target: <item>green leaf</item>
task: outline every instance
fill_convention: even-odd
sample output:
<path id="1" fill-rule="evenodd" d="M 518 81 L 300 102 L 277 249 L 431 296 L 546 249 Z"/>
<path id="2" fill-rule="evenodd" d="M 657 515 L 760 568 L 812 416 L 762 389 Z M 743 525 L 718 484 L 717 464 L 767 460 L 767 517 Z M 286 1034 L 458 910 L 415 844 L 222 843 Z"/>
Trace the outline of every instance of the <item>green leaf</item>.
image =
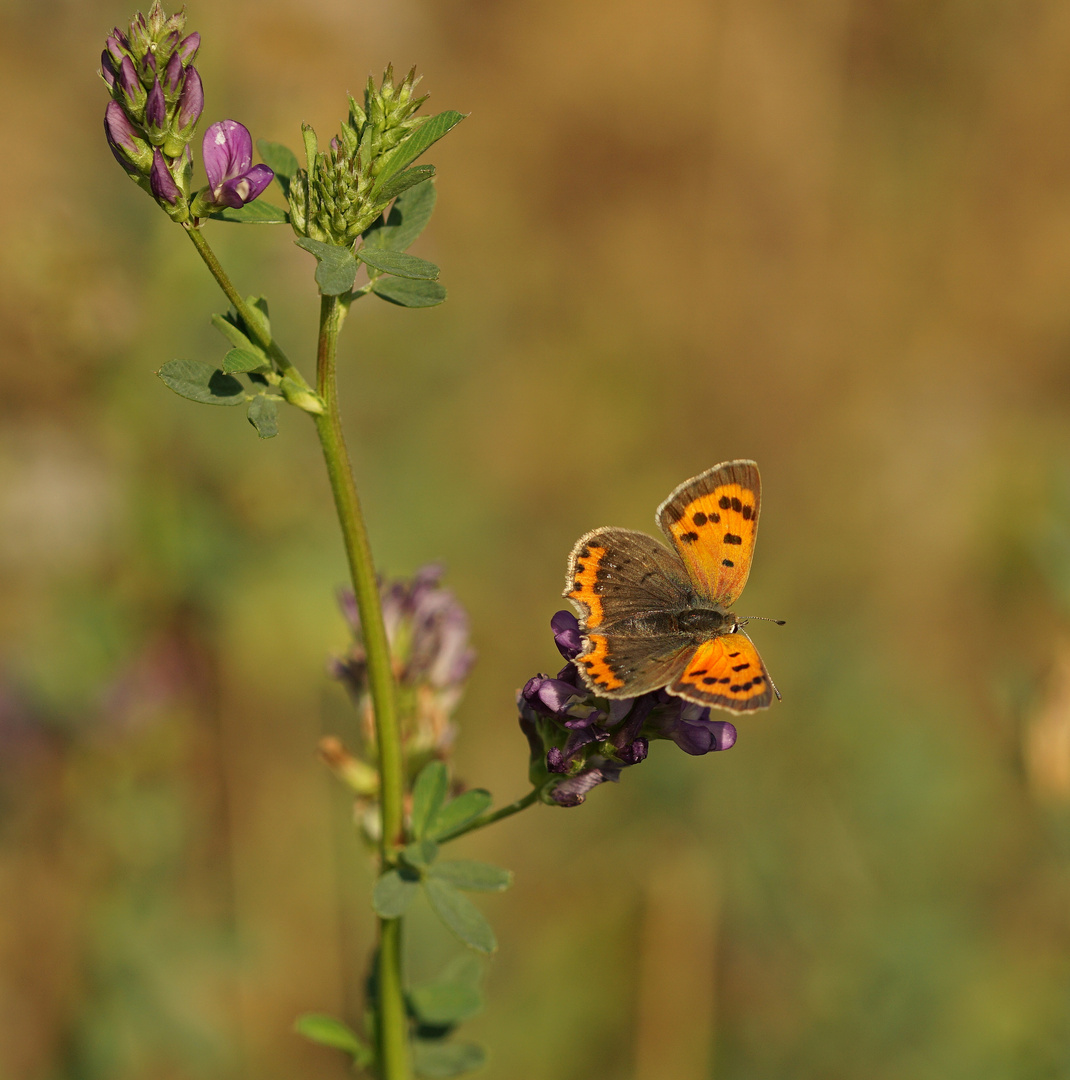
<path id="1" fill-rule="evenodd" d="M 392 277 L 376 279 L 372 286 L 372 290 L 377 296 L 395 304 L 411 308 L 419 308 L 435 306 L 443 302 L 447 296 L 446 290 L 439 282 Z"/>
<path id="2" fill-rule="evenodd" d="M 322 294 L 328 296 L 336 296 L 351 291 L 358 268 L 358 262 L 349 249 L 328 244 L 308 238 L 299 238 L 295 243 L 315 256 L 318 263 L 315 278 Z"/>
<path id="3" fill-rule="evenodd" d="M 411 188 L 434 177 L 436 171 L 435 166 L 429 164 L 412 168 L 398 174 L 378 189 L 375 198 L 376 204 L 386 204 Z"/>
<path id="4" fill-rule="evenodd" d="M 289 211 L 258 199 L 250 202 L 239 208 L 224 207 L 207 215 L 212 219 L 237 223 L 266 224 L 289 223 Z"/>
<path id="5" fill-rule="evenodd" d="M 397 869 L 392 869 L 379 877 L 373 891 L 372 906 L 376 913 L 383 918 L 397 918 L 403 915 L 410 905 L 416 894 L 418 887 L 417 881 L 402 876 Z"/>
<path id="6" fill-rule="evenodd" d="M 234 348 L 254 352 L 260 356 L 262 365 L 270 364 L 266 354 L 247 336 L 242 328 L 237 325 L 238 318 L 232 311 L 226 315 L 214 314 L 211 318 L 212 325 L 224 335 L 228 341 Z"/>
<path id="7" fill-rule="evenodd" d="M 420 1022 L 432 1026 L 445 1026 L 460 1023 L 479 1012 L 483 1004 L 482 996 L 476 988 L 466 984 L 436 982 L 411 989 L 409 996 L 410 1003 Z"/>
<path id="8" fill-rule="evenodd" d="M 263 395 L 258 395 L 250 402 L 247 414 L 248 421 L 253 425 L 261 439 L 268 439 L 276 436 L 278 432 L 278 399 L 267 397 Z"/>
<path id="9" fill-rule="evenodd" d="M 486 1054 L 482 1047 L 468 1043 L 451 1044 L 417 1041 L 414 1047 L 414 1069 L 418 1076 L 433 1080 L 454 1077 L 480 1068 L 486 1063 Z"/>
<path id="10" fill-rule="evenodd" d="M 407 191 L 397 199 L 385 221 L 381 220 L 364 233 L 364 248 L 384 248 L 397 251 L 404 251 L 416 240 L 427 224 L 433 212 L 437 198 L 435 186 L 432 181 L 426 181 Z"/>
<path id="11" fill-rule="evenodd" d="M 411 255 L 386 249 L 373 248 L 367 251 L 363 247 L 357 251 L 357 258 L 380 271 L 407 279 L 430 280 L 437 278 L 440 271 L 438 266 L 430 262 Z"/>
<path id="12" fill-rule="evenodd" d="M 497 944 L 492 928 L 480 911 L 459 891 L 445 880 L 430 876 L 422 882 L 426 895 L 433 910 L 446 927 L 465 944 L 474 949 L 489 954 L 496 950 Z"/>
<path id="13" fill-rule="evenodd" d="M 447 793 L 449 782 L 447 766 L 439 761 L 431 761 L 422 769 L 413 786 L 413 798 L 411 818 L 411 834 L 418 840 L 423 839 L 437 816 Z"/>
<path id="14" fill-rule="evenodd" d="M 450 860 L 437 863 L 429 871 L 430 875 L 455 887 L 467 891 L 494 892 L 505 891 L 512 883 L 513 875 L 511 871 L 485 863 L 473 860 Z"/>
<path id="15" fill-rule="evenodd" d="M 223 372 L 229 374 L 251 372 L 265 367 L 265 358 L 263 352 L 258 349 L 235 347 L 225 355 L 222 367 Z"/>
<path id="16" fill-rule="evenodd" d="M 491 793 L 483 789 L 472 789 L 465 792 L 442 807 L 435 820 L 430 834 L 432 839 L 438 839 L 467 824 L 481 815 L 493 802 Z"/>
<path id="17" fill-rule="evenodd" d="M 404 169 L 465 118 L 465 114 L 453 111 L 446 111 L 430 118 L 413 133 L 398 145 L 382 162 L 376 183 L 370 194 L 373 200 L 389 179 Z"/>
<path id="18" fill-rule="evenodd" d="M 245 399 L 245 390 L 241 382 L 210 364 L 188 359 L 174 359 L 163 364 L 157 374 L 168 387 L 181 396 L 197 402 L 218 405 L 237 405 Z"/>
<path id="19" fill-rule="evenodd" d="M 245 299 L 250 321 L 255 325 L 244 327 L 246 331 L 258 331 L 267 340 L 271 341 L 271 332 L 267 298 L 262 296 L 250 296 Z"/>
<path id="20" fill-rule="evenodd" d="M 294 1025 L 294 1031 L 317 1044 L 347 1052 L 361 1065 L 367 1064 L 372 1058 L 371 1048 L 351 1029 L 341 1021 L 327 1015 L 310 1013 L 298 1017 Z"/>
<path id="21" fill-rule="evenodd" d="M 401 852 L 401 858 L 410 866 L 421 872 L 433 864 L 438 854 L 438 846 L 433 840 L 425 839 L 407 845 Z"/>
<path id="22" fill-rule="evenodd" d="M 288 197 L 290 181 L 297 172 L 299 165 L 295 155 L 285 145 L 262 139 L 258 139 L 256 145 L 263 161 L 274 171 L 276 180 L 284 192 Z"/>

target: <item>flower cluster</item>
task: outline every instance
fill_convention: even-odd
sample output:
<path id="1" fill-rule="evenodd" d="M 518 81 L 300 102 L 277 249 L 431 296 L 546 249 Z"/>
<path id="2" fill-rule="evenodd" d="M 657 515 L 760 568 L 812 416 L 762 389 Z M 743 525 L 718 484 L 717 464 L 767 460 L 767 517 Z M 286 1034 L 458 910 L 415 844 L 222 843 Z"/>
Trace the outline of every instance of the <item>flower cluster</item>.
<path id="1" fill-rule="evenodd" d="M 118 162 L 177 221 L 187 220 L 192 160 L 188 145 L 204 105 L 202 81 L 193 63 L 200 46 L 200 34 L 184 35 L 185 13 L 166 16 L 157 0 L 146 15 L 138 12 L 126 34 L 118 28 L 109 33 L 101 59 L 101 74 L 112 96 L 105 113 L 105 131 L 109 145 Z"/>
<path id="2" fill-rule="evenodd" d="M 202 42 L 197 32 L 184 36 L 185 12 L 166 17 L 159 0 L 155 0 L 147 15 L 138 12 L 126 33 L 116 27 L 107 37 L 100 72 L 112 95 L 103 121 L 109 147 L 119 164 L 176 222 L 184 222 L 223 207 L 239 208 L 259 195 L 273 179 L 273 171 L 265 165 L 252 166 L 252 140 L 246 127 L 230 119 L 212 125 L 204 136 L 202 150 L 209 183 L 189 206 L 193 163 L 189 145 L 204 105 L 203 84 L 193 63 Z"/>
<path id="3" fill-rule="evenodd" d="M 427 98 L 412 96 L 418 80 L 414 68 L 395 86 L 393 68 L 387 67 L 378 90 L 370 78 L 365 90 L 363 107 L 350 95 L 350 113 L 338 136 L 332 139 L 328 151 L 319 151 L 317 137 L 310 125 L 303 126 L 307 165 L 293 176 L 288 192 L 291 222 L 297 234 L 346 248 L 379 217 L 386 205 L 400 192 L 393 187 L 378 189 L 376 182 L 385 159 L 399 144 L 430 119 L 413 115 Z M 424 173 L 410 180 L 426 179 Z"/>
<path id="4" fill-rule="evenodd" d="M 469 644 L 467 613 L 450 590 L 441 587 L 442 566 L 432 565 L 420 569 L 411 580 L 394 580 L 381 587 L 381 603 L 397 688 L 398 714 L 407 771 L 413 779 L 430 759 L 447 757 L 456 733 L 450 718 L 458 703 L 475 655 Z M 348 687 L 363 720 L 363 757 L 372 760 L 376 757 L 373 715 L 368 684 L 366 655 L 361 634 L 361 622 L 353 592 L 342 590 L 339 603 L 354 633 L 354 642 L 348 654 L 331 662 L 331 673 Z"/>
<path id="5" fill-rule="evenodd" d="M 530 679 L 517 696 L 521 726 L 531 749 L 530 777 L 533 784 L 540 787 L 542 800 L 552 805 L 575 806 L 582 803 L 590 789 L 607 780 L 617 781 L 622 769 L 646 759 L 650 740 L 669 739 L 688 754 L 697 755 L 730 748 L 736 740 L 736 729 L 730 722 L 710 720 L 710 710 L 659 690 L 633 698 L 613 700 L 598 697 L 586 688 L 574 661 L 583 649 L 579 623 L 572 613 L 559 610 L 550 622 L 557 646 L 567 664 L 555 677 L 539 674 Z"/>

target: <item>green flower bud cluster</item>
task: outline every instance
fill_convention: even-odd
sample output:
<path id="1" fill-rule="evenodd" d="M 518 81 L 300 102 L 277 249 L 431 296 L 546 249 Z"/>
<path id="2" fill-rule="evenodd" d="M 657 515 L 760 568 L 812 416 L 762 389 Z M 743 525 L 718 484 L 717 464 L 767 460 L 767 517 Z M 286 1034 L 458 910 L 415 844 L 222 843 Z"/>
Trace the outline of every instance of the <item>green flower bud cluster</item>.
<path id="1" fill-rule="evenodd" d="M 105 113 L 105 131 L 109 146 L 120 165 L 176 220 L 187 220 L 192 160 L 188 145 L 203 108 L 203 86 L 193 63 L 200 45 L 200 34 L 184 35 L 185 13 L 166 16 L 159 1 L 155 0 L 147 15 L 138 12 L 126 33 L 116 27 L 107 37 L 102 55 L 100 73 L 112 96 Z"/>
<path id="2" fill-rule="evenodd" d="M 387 67 L 378 90 L 370 77 L 365 91 L 363 107 L 350 95 L 350 115 L 327 151 L 319 151 L 316 134 L 310 126 L 303 125 L 307 167 L 297 171 L 288 189 L 291 221 L 298 235 L 347 248 L 369 227 L 398 193 L 394 186 L 376 185 L 382 166 L 391 153 L 431 118 L 414 116 L 427 97 L 412 96 L 418 80 L 413 67 L 399 84 L 395 86 L 392 66 Z"/>

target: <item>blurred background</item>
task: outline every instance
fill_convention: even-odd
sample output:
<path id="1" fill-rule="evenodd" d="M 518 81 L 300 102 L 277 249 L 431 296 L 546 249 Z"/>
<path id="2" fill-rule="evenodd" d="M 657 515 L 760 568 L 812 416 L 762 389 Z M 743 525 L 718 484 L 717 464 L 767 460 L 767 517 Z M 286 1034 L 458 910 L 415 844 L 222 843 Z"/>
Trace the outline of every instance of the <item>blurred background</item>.
<path id="1" fill-rule="evenodd" d="M 440 558 L 470 614 L 479 660 L 460 711 L 459 774 L 508 802 L 528 789 L 512 694 L 531 674 L 560 666 L 549 629 L 575 537 L 600 524 L 653 530 L 653 509 L 678 482 L 727 457 L 755 457 L 765 478 L 762 536 L 741 612 L 788 619 L 754 631 L 784 703 L 741 723 L 732 752 L 690 759 L 669 743 L 572 811 L 540 807 L 458 844 L 457 853 L 515 867 L 514 889 L 481 901 L 503 944 L 486 972 L 490 1007 L 465 1030 L 491 1047 L 487 1080 L 1045 1079 L 1070 1075 L 1070 128 L 1070 8 L 1060 0 L 661 0 L 190 1 L 188 26 L 203 33 L 204 123 L 233 116 L 259 136 L 298 146 L 301 120 L 328 138 L 369 73 L 418 62 L 434 107 L 473 114 L 428 157 L 439 167 L 439 211 L 415 251 L 441 264 L 448 304 L 414 312 L 367 299 L 353 309 L 342 343 L 344 414 L 379 564 L 393 576 Z M 275 440 L 260 443 L 239 410 L 201 408 L 171 394 L 152 373 L 172 356 L 219 360 L 225 348 L 207 320 L 226 306 L 183 234 L 116 167 L 101 136 L 106 94 L 95 73 L 105 33 L 133 12 L 102 0 L 4 0 L 0 47 L 8 169 L 0 175 L 0 1068 L 1 1080 L 333 1080 L 347 1074 L 341 1056 L 291 1034 L 296 1014 L 320 1010 L 360 1021 L 363 972 L 372 937 L 368 859 L 353 838 L 348 798 L 314 756 L 323 733 L 352 740 L 357 720 L 324 665 L 348 640 L 333 597 L 345 567 L 312 424 L 290 409 Z M 209 235 L 242 292 L 266 292 L 279 340 L 310 373 L 316 311 L 311 262 L 286 230 L 209 224 Z M 408 942 L 412 978 L 427 978 L 461 949 L 420 917 Z"/>

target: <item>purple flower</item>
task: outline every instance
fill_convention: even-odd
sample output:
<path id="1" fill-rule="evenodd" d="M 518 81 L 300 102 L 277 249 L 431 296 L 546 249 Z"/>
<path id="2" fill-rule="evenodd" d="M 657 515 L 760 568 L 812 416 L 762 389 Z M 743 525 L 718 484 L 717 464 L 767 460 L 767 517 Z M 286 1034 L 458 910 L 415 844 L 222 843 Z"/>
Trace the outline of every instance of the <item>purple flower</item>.
<path id="1" fill-rule="evenodd" d="M 273 179 L 273 171 L 266 165 L 252 165 L 252 140 L 249 131 L 241 124 L 232 120 L 224 120 L 210 126 L 204 135 L 202 149 L 205 170 L 208 178 L 210 197 L 206 200 L 210 205 L 239 208 L 258 197 Z"/>
<path id="2" fill-rule="evenodd" d="M 468 615 L 453 593 L 439 584 L 444 570 L 436 564 L 421 568 L 411 579 L 380 582 L 380 602 L 399 693 L 402 733 L 409 756 L 430 750 L 441 757 L 447 752 L 455 730 L 449 718 L 459 701 L 476 654 L 469 644 Z M 332 675 L 345 683 L 359 708 L 367 712 L 369 705 L 367 662 L 360 617 L 354 595 L 349 589 L 339 592 L 340 606 L 356 638 L 346 657 L 334 659 L 328 667 Z"/>
<path id="3" fill-rule="evenodd" d="M 521 726 L 531 749 L 531 782 L 541 788 L 543 801 L 562 806 L 580 806 L 590 789 L 606 780 L 617 781 L 622 769 L 639 763 L 647 757 L 650 740 L 670 740 L 688 754 L 699 755 L 730 748 L 736 740 L 736 729 L 730 722 L 710 720 L 710 710 L 658 689 L 634 698 L 606 700 L 588 691 L 575 662 L 583 647 L 578 619 L 568 611 L 559 611 L 551 621 L 556 646 L 568 662 L 555 678 L 542 674 L 534 676 L 517 695 Z"/>
<path id="4" fill-rule="evenodd" d="M 567 611 L 558 611 L 551 620 L 551 627 L 554 632 L 555 642 L 559 651 L 566 660 L 572 661 L 582 651 L 582 637 L 576 616 Z"/>

